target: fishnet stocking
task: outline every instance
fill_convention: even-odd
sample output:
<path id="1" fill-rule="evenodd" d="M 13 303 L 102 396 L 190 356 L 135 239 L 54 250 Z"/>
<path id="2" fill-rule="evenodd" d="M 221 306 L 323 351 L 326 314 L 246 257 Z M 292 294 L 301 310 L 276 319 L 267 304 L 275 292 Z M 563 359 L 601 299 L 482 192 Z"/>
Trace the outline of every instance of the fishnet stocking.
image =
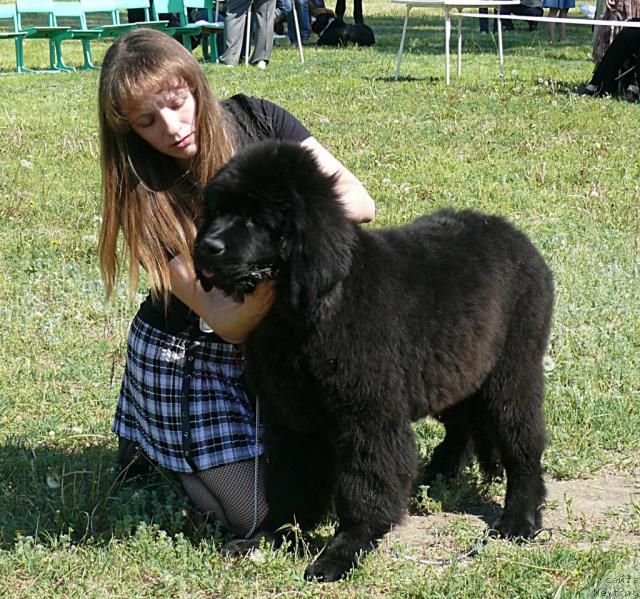
<path id="1" fill-rule="evenodd" d="M 231 532 L 240 537 L 245 537 L 262 522 L 267 513 L 267 508 L 264 489 L 264 472 L 263 457 L 258 461 L 257 494 L 255 492 L 255 460 L 246 460 L 191 474 L 180 473 L 180 478 L 187 493 L 196 506 L 220 520 Z"/>

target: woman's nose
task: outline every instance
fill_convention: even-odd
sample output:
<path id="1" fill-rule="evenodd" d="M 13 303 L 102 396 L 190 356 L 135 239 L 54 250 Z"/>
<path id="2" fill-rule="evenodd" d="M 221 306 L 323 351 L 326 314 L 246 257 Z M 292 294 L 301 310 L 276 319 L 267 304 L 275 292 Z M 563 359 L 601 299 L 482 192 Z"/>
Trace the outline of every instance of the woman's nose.
<path id="1" fill-rule="evenodd" d="M 164 125 L 166 132 L 170 135 L 172 135 L 179 132 L 180 128 L 179 118 L 176 112 L 170 109 L 164 109 L 160 111 L 160 118 Z"/>

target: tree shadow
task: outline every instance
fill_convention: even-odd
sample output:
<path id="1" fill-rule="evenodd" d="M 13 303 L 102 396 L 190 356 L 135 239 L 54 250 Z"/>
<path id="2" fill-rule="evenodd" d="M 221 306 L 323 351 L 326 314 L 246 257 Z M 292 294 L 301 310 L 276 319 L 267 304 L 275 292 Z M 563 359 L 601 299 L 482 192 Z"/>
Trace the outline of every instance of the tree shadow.
<path id="1" fill-rule="evenodd" d="M 181 533 L 196 542 L 205 537 L 222 538 L 219 526 L 194 510 L 176 478 L 162 469 L 156 467 L 147 475 L 125 479 L 115 470 L 116 452 L 109 444 L 95 445 L 78 450 L 60 449 L 44 445 L 33 446 L 26 442 L 10 441 L 0 448 L 0 549 L 11 548 L 20 536 L 32 536 L 43 542 L 64 534 L 74 543 L 82 543 L 90 539 L 98 543 L 108 542 L 112 538 L 125 538 L 132 535 L 141 523 L 155 524 L 171 535 Z"/>

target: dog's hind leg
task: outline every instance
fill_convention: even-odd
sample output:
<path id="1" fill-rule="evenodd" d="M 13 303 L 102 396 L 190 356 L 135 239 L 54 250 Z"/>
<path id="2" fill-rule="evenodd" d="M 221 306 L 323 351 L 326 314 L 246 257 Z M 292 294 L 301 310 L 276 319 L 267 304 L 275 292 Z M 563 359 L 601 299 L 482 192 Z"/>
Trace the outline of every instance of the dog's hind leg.
<path id="1" fill-rule="evenodd" d="M 472 449 L 470 432 L 469 411 L 470 398 L 450 408 L 436 418 L 442 422 L 445 428 L 445 438 L 435 449 L 429 462 L 423 471 L 420 483 L 425 484 L 432 484 L 439 474 L 445 478 L 457 477 L 470 462 L 472 457 Z"/>
<path id="2" fill-rule="evenodd" d="M 335 535 L 323 552 L 307 569 L 305 576 L 309 579 L 333 581 L 343 577 L 355 564 L 358 557 L 374 549 L 380 538 L 402 519 L 405 512 L 416 467 L 415 437 L 409 423 L 368 420 L 359 427 L 351 427 L 342 434 L 338 433 L 338 471 L 336 509 L 340 522 Z"/>
<path id="3" fill-rule="evenodd" d="M 492 526 L 504 538 L 532 538 L 542 525 L 542 511 L 545 495 L 545 488 L 541 468 L 541 457 L 545 446 L 544 423 L 542 410 L 543 394 L 543 372 L 541 364 L 530 363 L 508 368 L 500 368 L 492 374 L 488 383 L 488 409 L 495 428 L 496 439 L 507 475 L 507 488 L 503 513 Z"/>
<path id="4" fill-rule="evenodd" d="M 487 409 L 485 395 L 480 391 L 475 395 L 470 404 L 470 428 L 474 451 L 485 482 L 501 477 L 504 473 L 504 468 L 495 433 L 495 428 Z"/>

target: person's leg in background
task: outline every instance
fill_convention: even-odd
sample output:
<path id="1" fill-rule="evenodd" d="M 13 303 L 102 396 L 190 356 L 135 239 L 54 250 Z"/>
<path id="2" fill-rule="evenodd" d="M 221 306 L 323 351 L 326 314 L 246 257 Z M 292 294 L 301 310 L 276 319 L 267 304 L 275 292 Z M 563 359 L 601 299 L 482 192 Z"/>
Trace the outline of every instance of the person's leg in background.
<path id="1" fill-rule="evenodd" d="M 284 35 L 284 28 L 283 26 L 292 10 L 291 5 L 291 0 L 276 0 L 275 11 L 274 28 L 274 32 L 279 35 Z"/>
<path id="2" fill-rule="evenodd" d="M 561 23 L 559 28 L 560 32 L 560 41 L 562 42 L 567 41 L 566 27 L 566 23 Z M 568 15 L 568 8 L 563 8 L 559 10 L 559 18 L 566 18 Z"/>
<path id="3" fill-rule="evenodd" d="M 501 18 L 502 29 L 511 31 L 514 27 L 513 22 L 509 19 Z M 510 15 L 512 6 L 501 6 L 499 15 Z M 497 30 L 497 19 L 495 19 L 493 29 L 495 33 Z"/>
<path id="4" fill-rule="evenodd" d="M 533 17 L 540 17 L 543 15 L 543 11 L 542 7 L 532 6 L 522 4 L 520 5 L 515 5 L 510 7 L 511 13 L 515 15 Z M 527 21 L 528 31 L 533 31 L 537 30 L 538 23 L 535 21 Z"/>
<path id="5" fill-rule="evenodd" d="M 555 43 L 555 32 L 556 28 L 554 22 L 547 23 L 548 37 L 550 43 Z M 548 17 L 554 18 L 558 16 L 559 8 L 549 7 L 548 13 Z"/>
<path id="6" fill-rule="evenodd" d="M 254 49 L 249 62 L 262 68 L 270 61 L 273 45 L 273 36 L 276 0 L 255 0 L 255 24 Z"/>
<path id="7" fill-rule="evenodd" d="M 300 30 L 300 34 L 303 45 L 308 42 L 310 35 L 309 11 L 308 9 L 307 0 L 292 0 L 296 2 L 296 8 Z M 287 31 L 289 39 L 292 44 L 297 44 L 295 25 L 293 14 L 293 10 L 288 14 Z"/>
<path id="8" fill-rule="evenodd" d="M 251 0 L 228 0 L 226 8 L 226 15 L 224 25 L 225 51 L 220 57 L 220 61 L 222 64 L 234 66 L 239 64 L 245 31 L 247 10 L 250 11 Z"/>
<path id="9" fill-rule="evenodd" d="M 539 7 L 529 7 L 529 11 L 525 14 L 529 16 L 542 17 L 544 13 L 543 8 Z M 534 21 L 529 21 L 527 22 L 529 29 L 529 31 L 533 31 L 537 30 L 538 26 L 538 22 Z"/>
<path id="10" fill-rule="evenodd" d="M 353 16 L 355 24 L 360 24 L 364 23 L 363 13 L 362 6 L 362 0 L 353 0 Z"/>
<path id="11" fill-rule="evenodd" d="M 479 21 L 480 33 L 483 34 L 488 34 L 489 30 L 488 19 L 484 18 L 480 18 Z M 488 9 L 486 8 L 480 8 L 479 11 L 480 14 L 488 14 Z"/>

